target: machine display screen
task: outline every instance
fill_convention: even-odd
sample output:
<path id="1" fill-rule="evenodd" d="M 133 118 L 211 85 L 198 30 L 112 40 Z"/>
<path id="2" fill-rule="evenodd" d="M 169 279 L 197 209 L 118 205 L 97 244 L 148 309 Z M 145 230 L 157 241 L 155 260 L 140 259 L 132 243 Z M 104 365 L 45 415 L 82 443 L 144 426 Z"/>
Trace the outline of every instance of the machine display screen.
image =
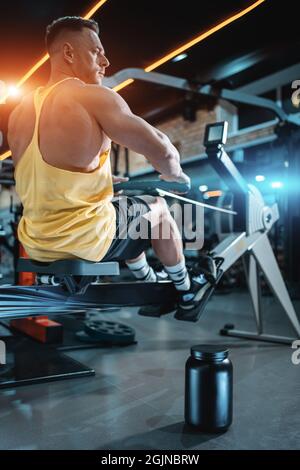
<path id="1" fill-rule="evenodd" d="M 204 145 L 210 145 L 214 144 L 218 145 L 220 144 L 224 145 L 225 144 L 227 139 L 228 123 L 227 121 L 217 123 L 213 124 L 208 124 L 206 127 L 204 143 Z"/>
<path id="2" fill-rule="evenodd" d="M 218 126 L 213 126 L 209 128 L 208 141 L 209 142 L 213 142 L 218 141 L 222 142 L 223 136 L 224 125 L 220 125 Z"/>

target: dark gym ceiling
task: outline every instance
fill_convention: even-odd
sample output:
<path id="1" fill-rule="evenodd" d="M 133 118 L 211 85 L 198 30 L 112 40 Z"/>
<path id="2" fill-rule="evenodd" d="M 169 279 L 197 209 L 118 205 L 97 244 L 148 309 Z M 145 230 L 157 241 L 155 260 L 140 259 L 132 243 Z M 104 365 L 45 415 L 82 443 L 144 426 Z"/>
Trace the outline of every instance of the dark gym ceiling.
<path id="1" fill-rule="evenodd" d="M 219 83 L 235 88 L 290 65 L 298 61 L 300 46 L 297 2 L 289 0 L 283 2 L 276 0 L 267 0 L 254 10 L 187 51 L 189 56 L 180 62 L 169 62 L 155 71 L 183 77 L 201 83 Z M 143 68 L 218 23 L 254 3 L 254 0 L 108 0 L 93 17 L 100 23 L 101 32 L 100 36 L 111 64 L 107 72 L 108 76 L 128 67 L 138 67 Z M 0 37 L 0 79 L 10 84 L 18 81 L 45 52 L 43 38 L 46 25 L 57 17 L 68 15 L 84 15 L 94 3 L 83 0 L 43 0 L 39 1 L 17 0 L 15 1 L 1 2 Z M 136 82 L 120 92 L 135 111 L 151 120 L 167 109 L 173 108 L 183 101 L 183 96 L 178 92 L 155 85 Z M 49 70 L 47 63 L 26 83 L 26 91 L 46 82 Z"/>

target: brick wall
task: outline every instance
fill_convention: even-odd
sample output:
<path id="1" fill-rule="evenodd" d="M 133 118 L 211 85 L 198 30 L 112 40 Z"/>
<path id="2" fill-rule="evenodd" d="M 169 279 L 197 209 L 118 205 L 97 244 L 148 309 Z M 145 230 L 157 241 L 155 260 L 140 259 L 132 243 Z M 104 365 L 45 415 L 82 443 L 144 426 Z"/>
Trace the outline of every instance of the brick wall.
<path id="1" fill-rule="evenodd" d="M 177 148 L 181 156 L 181 160 L 204 153 L 203 143 L 205 128 L 208 123 L 213 123 L 220 120 L 227 119 L 231 129 L 236 126 L 235 122 L 236 116 L 236 109 L 233 105 L 220 104 L 211 110 L 203 110 L 199 109 L 196 113 L 196 118 L 194 122 L 187 121 L 180 115 L 175 116 L 167 120 L 156 125 L 157 128 L 166 134 Z M 145 157 L 134 152 L 129 151 L 129 162 L 130 174 L 139 173 L 152 168 L 145 158 Z M 124 150 L 121 148 L 119 160 L 119 171 L 122 175 L 125 171 Z"/>

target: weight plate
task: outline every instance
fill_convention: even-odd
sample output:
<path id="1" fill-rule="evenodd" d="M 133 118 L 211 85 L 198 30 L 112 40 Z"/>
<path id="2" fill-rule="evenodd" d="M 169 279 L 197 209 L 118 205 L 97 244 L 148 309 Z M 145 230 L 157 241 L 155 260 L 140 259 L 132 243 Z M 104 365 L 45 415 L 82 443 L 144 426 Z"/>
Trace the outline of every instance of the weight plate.
<path id="1" fill-rule="evenodd" d="M 93 344 L 97 343 L 97 341 L 89 335 L 83 331 L 78 331 L 80 332 L 76 332 L 76 338 L 81 342 L 89 344 Z"/>
<path id="2" fill-rule="evenodd" d="M 92 321 L 86 321 L 84 324 L 84 329 L 86 333 L 96 341 L 101 341 L 116 344 L 129 344 L 135 342 L 135 330 L 128 326 L 120 323 L 107 321 L 94 320 Z"/>

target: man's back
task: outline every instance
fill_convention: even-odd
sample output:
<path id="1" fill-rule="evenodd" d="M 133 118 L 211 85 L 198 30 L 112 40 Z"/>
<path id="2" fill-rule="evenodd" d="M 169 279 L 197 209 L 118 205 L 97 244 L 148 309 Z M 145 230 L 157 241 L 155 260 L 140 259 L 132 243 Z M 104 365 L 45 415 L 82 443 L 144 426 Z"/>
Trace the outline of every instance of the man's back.
<path id="1" fill-rule="evenodd" d="M 44 161 L 53 166 L 66 170 L 86 172 L 92 171 L 99 165 L 99 155 L 109 148 L 111 141 L 104 133 L 95 119 L 85 98 L 87 88 L 93 85 L 84 85 L 79 79 L 69 79 L 57 85 L 45 101 L 41 112 L 39 126 L 39 148 Z M 15 166 L 16 166 L 32 139 L 36 120 L 33 98 L 33 93 L 26 96 L 12 114 L 9 125 L 9 142 Z"/>
<path id="2" fill-rule="evenodd" d="M 18 226 L 18 238 L 31 258 L 42 261 L 70 258 L 81 258 L 97 262 L 106 254 L 115 233 L 115 211 L 111 201 L 113 196 L 112 179 L 109 156 L 110 150 L 110 142 L 108 138 L 101 140 L 102 134 L 85 108 L 85 88 L 76 87 L 63 89 L 63 85 L 74 80 L 66 79 L 47 87 L 37 89 L 33 96 L 26 98 L 21 106 L 16 111 L 10 122 L 10 143 L 15 159 L 15 170 L 16 190 L 23 206 L 23 215 Z M 71 108 L 73 112 L 71 124 L 67 118 Z M 103 153 L 100 148 L 105 145 L 106 149 Z M 80 85 L 80 81 L 75 82 Z"/>

